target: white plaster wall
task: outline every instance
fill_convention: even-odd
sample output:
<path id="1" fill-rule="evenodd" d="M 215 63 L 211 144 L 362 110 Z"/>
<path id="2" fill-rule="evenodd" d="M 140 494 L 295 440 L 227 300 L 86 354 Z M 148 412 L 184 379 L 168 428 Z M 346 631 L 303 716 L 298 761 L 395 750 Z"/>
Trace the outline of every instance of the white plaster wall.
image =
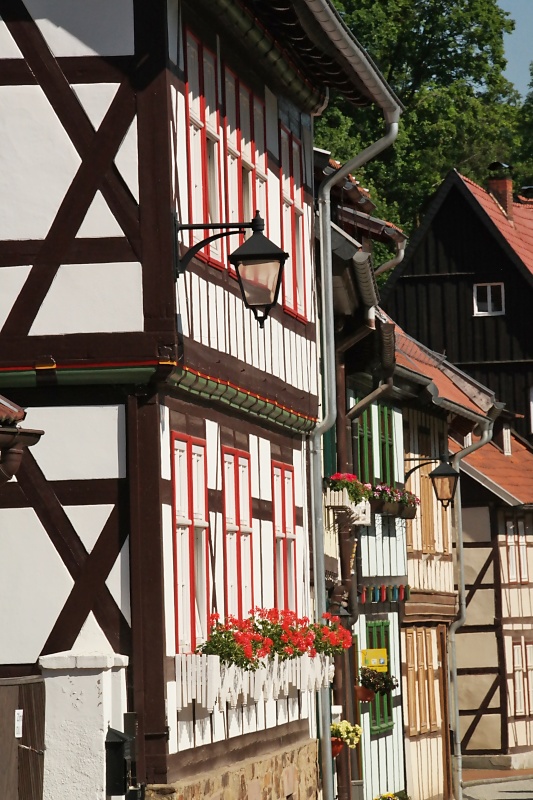
<path id="1" fill-rule="evenodd" d="M 106 656 L 80 657 L 58 654 L 41 659 L 46 690 L 46 702 L 44 780 L 44 800 L 71 800 L 75 797 L 105 800 L 105 740 L 109 725 L 123 731 L 123 715 L 126 710 L 125 658 L 121 657 Z"/>
<path id="2" fill-rule="evenodd" d="M 127 537 L 118 557 L 109 574 L 106 580 L 106 584 L 113 598 L 122 612 L 127 622 L 131 626 L 130 574 L 129 537 Z"/>
<path id="3" fill-rule="evenodd" d="M 30 335 L 59 335 L 86 332 L 113 332 L 142 331 L 144 326 L 142 280 L 142 269 L 139 262 L 124 262 L 120 263 L 85 264 L 65 264 L 61 265 L 30 329 Z"/>
<path id="4" fill-rule="evenodd" d="M 27 410 L 25 427 L 45 430 L 45 434 L 37 445 L 32 448 L 32 453 L 44 474 L 48 480 L 122 478 L 126 476 L 125 429 L 125 410 L 123 405 L 110 405 L 108 406 L 78 406 L 34 407 Z"/>
<path id="5" fill-rule="evenodd" d="M 0 239 L 40 239 L 45 237 L 69 186 L 80 164 L 80 158 L 51 106 L 39 86 L 30 85 L 26 86 L 0 86 L 0 138 L 2 145 L 0 152 Z"/>
<path id="6" fill-rule="evenodd" d="M 3 327 L 9 313 L 31 269 L 31 266 L 17 266 L 13 267 L 3 267 L 0 274 L 0 326 Z M 0 196 L 0 205 L 3 199 Z"/>
<path id="7" fill-rule="evenodd" d="M 50 49 L 55 56 L 115 55 L 132 54 L 134 51 L 133 0 L 93 0 L 89 3 L 78 0 L 25 0 L 25 5 L 30 13 L 35 19 Z"/>
<path id="8" fill-rule="evenodd" d="M 64 506 L 63 508 L 81 540 L 88 553 L 91 552 L 111 513 L 115 504 L 102 504 L 100 505 Z"/>
<path id="9" fill-rule="evenodd" d="M 37 659 L 60 612 L 73 586 L 73 581 L 32 508 L 0 509 L 0 663 L 32 663 Z"/>

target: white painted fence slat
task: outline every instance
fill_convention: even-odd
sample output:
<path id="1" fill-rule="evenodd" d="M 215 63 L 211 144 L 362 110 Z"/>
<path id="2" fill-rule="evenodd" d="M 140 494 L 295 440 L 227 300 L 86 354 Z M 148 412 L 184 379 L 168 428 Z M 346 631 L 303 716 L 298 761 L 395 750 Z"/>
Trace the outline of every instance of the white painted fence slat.
<path id="1" fill-rule="evenodd" d="M 272 660 L 263 660 L 255 672 L 250 672 L 233 665 L 221 664 L 218 655 L 209 655 L 188 654 L 175 656 L 176 690 L 176 708 L 178 712 L 195 703 L 211 714 L 217 705 L 221 712 L 229 702 L 231 708 L 243 707 L 274 699 L 288 698 L 295 691 L 307 692 L 316 691 L 329 685 L 333 663 L 329 656 L 319 656 L 312 658 L 306 655 L 280 662 L 276 654 Z"/>

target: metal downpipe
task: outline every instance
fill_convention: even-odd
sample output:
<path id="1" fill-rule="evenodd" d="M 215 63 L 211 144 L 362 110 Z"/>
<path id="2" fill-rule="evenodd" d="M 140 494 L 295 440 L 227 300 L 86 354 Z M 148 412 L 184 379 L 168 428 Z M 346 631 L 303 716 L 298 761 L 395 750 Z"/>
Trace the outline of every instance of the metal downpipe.
<path id="1" fill-rule="evenodd" d="M 322 369 L 324 389 L 324 415 L 310 436 L 312 523 L 314 583 L 315 597 L 315 617 L 319 622 L 326 609 L 324 535 L 322 499 L 322 456 L 321 439 L 336 421 L 336 371 L 331 242 L 331 191 L 334 186 L 344 180 L 349 173 L 359 168 L 393 144 L 398 134 L 398 121 L 388 124 L 386 133 L 382 138 L 365 149 L 329 176 L 320 184 L 318 195 L 320 238 L 321 287 L 321 320 L 323 331 Z M 323 800 L 334 800 L 330 730 L 331 716 L 329 688 L 322 688 L 318 694 L 319 711 L 320 761 L 322 777 Z"/>

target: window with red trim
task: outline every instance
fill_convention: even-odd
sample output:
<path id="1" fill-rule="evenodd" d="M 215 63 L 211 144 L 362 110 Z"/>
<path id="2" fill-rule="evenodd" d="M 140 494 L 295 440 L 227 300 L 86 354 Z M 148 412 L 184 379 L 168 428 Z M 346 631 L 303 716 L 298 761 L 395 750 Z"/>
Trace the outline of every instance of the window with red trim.
<path id="1" fill-rule="evenodd" d="M 181 653 L 193 652 L 207 637 L 208 629 L 207 624 L 210 611 L 209 536 L 207 497 L 207 466 L 205 442 L 186 436 L 172 434 L 172 475 L 173 497 L 174 535 L 175 615 L 176 625 L 176 652 Z"/>
<path id="2" fill-rule="evenodd" d="M 221 174 L 221 138 L 218 93 L 217 61 L 215 55 L 201 44 L 189 31 L 186 35 L 187 124 L 187 134 L 189 185 L 189 218 L 192 223 L 217 222 L 221 220 L 222 197 Z M 212 261 L 222 265 L 223 257 L 222 240 L 216 240 L 203 249 L 202 253 Z M 189 247 L 207 236 L 209 232 L 197 230 L 190 232 Z"/>
<path id="3" fill-rule="evenodd" d="M 275 604 L 278 609 L 286 609 L 297 611 L 296 552 L 296 524 L 294 482 L 294 472 L 293 467 L 273 461 L 272 470 L 273 494 L 273 516 L 275 544 L 274 548 L 274 560 Z"/>
<path id="4" fill-rule="evenodd" d="M 248 615 L 254 604 L 253 569 L 253 550 L 250 457 L 246 452 L 224 447 L 222 452 L 223 466 L 224 530 L 225 612 L 241 618 Z"/>
<path id="5" fill-rule="evenodd" d="M 190 32 L 186 31 L 187 132 L 189 203 L 189 219 L 190 223 L 207 222 L 250 222 L 257 209 L 268 226 L 266 134 L 264 103 L 249 90 L 230 69 L 220 64 L 215 55 Z M 204 248 L 200 254 L 218 266 L 224 265 L 226 255 L 239 245 L 238 235 L 226 239 L 219 239 Z M 190 231 L 189 247 L 209 235 L 206 230 Z"/>
<path id="6" fill-rule="evenodd" d="M 267 166 L 264 104 L 237 77 L 228 67 L 224 69 L 225 130 L 226 204 L 226 221 L 237 222 L 250 222 L 258 209 L 265 222 L 268 218 L 267 195 Z"/>
<path id="7" fill-rule="evenodd" d="M 302 318 L 306 318 L 305 251 L 305 230 L 302 149 L 301 143 L 283 124 L 280 129 L 282 226 L 283 247 L 289 254 L 289 259 L 285 266 L 283 276 L 283 305 L 285 310 Z"/>

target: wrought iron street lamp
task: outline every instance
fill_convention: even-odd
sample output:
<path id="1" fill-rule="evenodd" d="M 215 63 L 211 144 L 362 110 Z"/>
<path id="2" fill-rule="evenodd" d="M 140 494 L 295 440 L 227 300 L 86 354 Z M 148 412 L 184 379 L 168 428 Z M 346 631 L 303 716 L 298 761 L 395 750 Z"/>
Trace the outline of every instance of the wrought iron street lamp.
<path id="1" fill-rule="evenodd" d="M 440 460 L 440 464 L 429 474 L 437 500 L 441 503 L 444 508 L 447 508 L 453 500 L 457 488 L 459 477 L 459 472 L 451 465 L 447 456 L 441 455 Z M 428 460 L 420 463 L 411 469 L 405 474 L 404 481 L 406 482 L 410 475 L 423 466 L 434 463 Z"/>
<path id="2" fill-rule="evenodd" d="M 238 233 L 244 234 L 246 229 L 251 229 L 252 234 L 244 243 L 228 256 L 229 261 L 235 268 L 244 304 L 252 311 L 262 329 L 270 311 L 277 302 L 282 279 L 283 267 L 289 255 L 263 235 L 264 221 L 258 212 L 250 223 L 181 224 L 175 221 L 176 235 L 182 230 L 198 230 L 229 229 L 210 236 L 191 247 L 181 259 L 177 258 L 177 275 L 183 274 L 193 257 L 207 244 L 219 238 Z"/>

